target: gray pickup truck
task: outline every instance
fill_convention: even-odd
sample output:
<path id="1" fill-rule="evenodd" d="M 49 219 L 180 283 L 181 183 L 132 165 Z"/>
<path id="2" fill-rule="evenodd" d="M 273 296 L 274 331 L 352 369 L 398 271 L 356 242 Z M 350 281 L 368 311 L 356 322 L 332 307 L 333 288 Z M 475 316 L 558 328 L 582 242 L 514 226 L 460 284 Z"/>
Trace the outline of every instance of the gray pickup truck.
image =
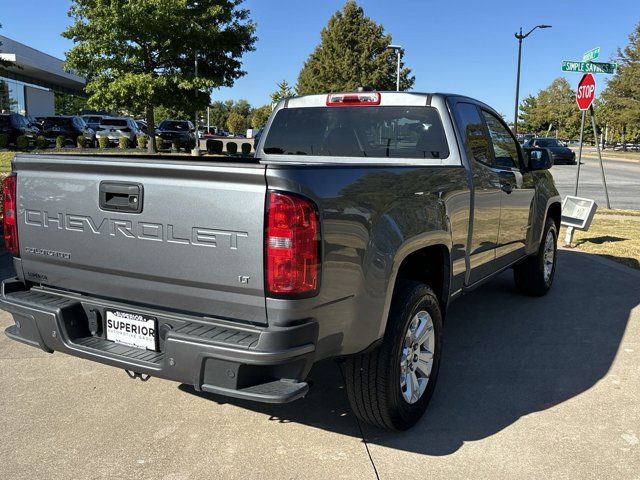
<path id="1" fill-rule="evenodd" d="M 549 171 L 551 159 L 546 149 L 522 149 L 498 113 L 480 101 L 456 95 L 360 91 L 290 98 L 280 101 L 268 121 L 253 158 L 213 158 L 40 154 L 15 156 L 12 173 L 3 183 L 5 244 L 13 256 L 17 277 L 3 280 L 0 306 L 14 315 L 15 324 L 6 329 L 8 337 L 49 352 L 58 351 L 124 369 L 133 377 L 155 376 L 193 385 L 198 391 L 276 404 L 305 396 L 309 371 L 316 362 L 330 357 L 344 360 L 346 388 L 353 411 L 360 419 L 383 428 L 407 429 L 419 420 L 433 394 L 442 353 L 442 326 L 449 302 L 511 267 L 517 287 L 527 295 L 543 296 L 551 286 L 555 274 L 557 236 L 561 214 L 560 199 Z"/>

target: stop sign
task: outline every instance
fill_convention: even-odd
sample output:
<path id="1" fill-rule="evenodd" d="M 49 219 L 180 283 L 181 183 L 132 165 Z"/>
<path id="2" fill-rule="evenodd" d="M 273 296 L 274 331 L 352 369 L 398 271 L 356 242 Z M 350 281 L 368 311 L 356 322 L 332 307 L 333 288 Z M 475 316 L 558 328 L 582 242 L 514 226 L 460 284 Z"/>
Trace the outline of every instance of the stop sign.
<path id="1" fill-rule="evenodd" d="M 595 80 L 594 76 L 590 73 L 583 76 L 578 85 L 576 93 L 576 100 L 580 110 L 585 110 L 589 109 L 595 98 Z"/>

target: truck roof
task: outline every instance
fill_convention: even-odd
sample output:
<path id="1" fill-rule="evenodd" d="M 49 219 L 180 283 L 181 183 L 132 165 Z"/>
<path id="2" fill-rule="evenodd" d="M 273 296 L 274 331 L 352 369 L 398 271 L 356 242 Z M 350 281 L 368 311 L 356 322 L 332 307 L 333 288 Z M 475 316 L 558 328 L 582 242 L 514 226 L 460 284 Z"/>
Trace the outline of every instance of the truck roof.
<path id="1" fill-rule="evenodd" d="M 377 93 L 381 96 L 379 105 L 384 106 L 422 106 L 431 105 L 433 100 L 437 98 L 442 101 L 449 96 L 468 98 L 471 102 L 480 104 L 493 111 L 491 107 L 476 99 L 462 95 L 450 93 L 438 92 L 408 92 L 386 91 L 355 91 L 353 92 L 334 92 L 333 94 L 340 93 L 357 94 L 359 93 L 364 95 Z M 281 100 L 278 107 L 285 108 L 322 107 L 327 106 L 328 93 L 310 95 L 290 97 Z"/>

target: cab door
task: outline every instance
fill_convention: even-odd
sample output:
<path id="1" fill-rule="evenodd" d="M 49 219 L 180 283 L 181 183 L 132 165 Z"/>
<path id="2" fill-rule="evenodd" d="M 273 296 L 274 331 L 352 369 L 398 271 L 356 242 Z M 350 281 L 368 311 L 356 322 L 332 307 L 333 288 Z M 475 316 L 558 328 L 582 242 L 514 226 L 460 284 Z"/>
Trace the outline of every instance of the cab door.
<path id="1" fill-rule="evenodd" d="M 473 199 L 472 217 L 470 224 L 470 235 L 468 241 L 469 263 L 469 273 L 465 285 L 473 284 L 494 272 L 496 268 L 495 262 L 500 220 L 501 184 L 500 174 L 490 165 L 492 159 L 490 141 L 479 109 L 477 105 L 463 101 L 453 102 L 452 108 L 459 135 L 464 146 L 464 153 L 469 166 L 472 177 L 471 182 Z"/>
<path id="2" fill-rule="evenodd" d="M 492 112 L 482 109 L 482 116 L 490 137 L 491 153 L 495 171 L 499 178 L 501 203 L 500 224 L 496 250 L 496 264 L 498 268 L 502 268 L 524 256 L 527 236 L 531 226 L 532 219 L 530 214 L 535 192 L 532 175 L 525 170 L 521 151 L 516 140 L 509 129 L 499 117 Z"/>

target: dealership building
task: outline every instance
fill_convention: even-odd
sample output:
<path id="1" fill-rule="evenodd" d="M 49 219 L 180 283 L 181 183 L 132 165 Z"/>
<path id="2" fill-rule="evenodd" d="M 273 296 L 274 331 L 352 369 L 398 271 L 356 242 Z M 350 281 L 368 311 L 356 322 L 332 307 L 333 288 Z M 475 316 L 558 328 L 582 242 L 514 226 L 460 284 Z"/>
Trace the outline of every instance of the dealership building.
<path id="1" fill-rule="evenodd" d="M 84 96 L 85 79 L 79 76 L 64 70 L 63 61 L 40 51 L 6 37 L 0 35 L 0 58 L 9 62 L 9 66 L 0 67 L 0 113 L 14 112 L 34 116 L 49 116 L 55 114 L 55 95 L 67 95 Z"/>

